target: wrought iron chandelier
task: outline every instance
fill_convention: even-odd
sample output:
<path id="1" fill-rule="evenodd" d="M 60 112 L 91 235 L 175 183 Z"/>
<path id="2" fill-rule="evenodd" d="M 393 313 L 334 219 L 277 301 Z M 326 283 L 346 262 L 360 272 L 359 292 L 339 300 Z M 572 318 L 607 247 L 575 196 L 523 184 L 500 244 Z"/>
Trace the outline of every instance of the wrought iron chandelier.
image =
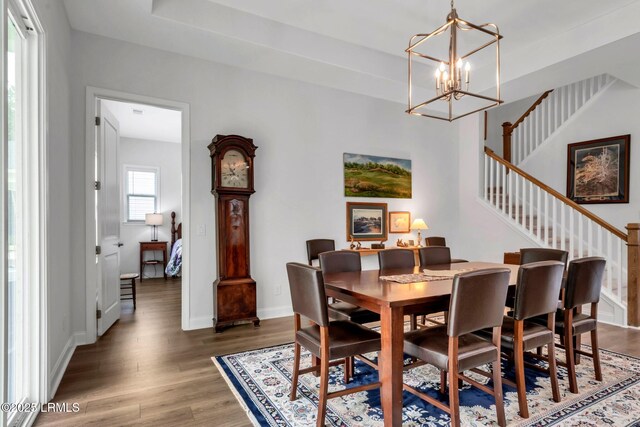
<path id="1" fill-rule="evenodd" d="M 409 114 L 450 121 L 499 105 L 503 102 L 500 98 L 500 34 L 497 26 L 491 23 L 476 25 L 460 19 L 451 0 L 451 9 L 446 23 L 431 33 L 414 35 L 405 51 L 408 55 L 408 109 L 405 111 Z M 494 56 L 484 48 L 495 45 L 495 61 L 496 93 L 495 98 L 471 91 L 471 55 L 478 59 L 480 54 Z M 418 92 L 429 100 L 413 104 L 413 99 Z M 442 46 L 439 53 L 436 42 L 441 42 L 448 35 L 448 46 Z M 435 65 L 434 77 L 425 77 L 425 70 L 429 75 L 433 65 Z M 473 64 L 477 67 L 482 61 L 479 60 Z M 474 82 L 475 87 L 481 86 Z"/>

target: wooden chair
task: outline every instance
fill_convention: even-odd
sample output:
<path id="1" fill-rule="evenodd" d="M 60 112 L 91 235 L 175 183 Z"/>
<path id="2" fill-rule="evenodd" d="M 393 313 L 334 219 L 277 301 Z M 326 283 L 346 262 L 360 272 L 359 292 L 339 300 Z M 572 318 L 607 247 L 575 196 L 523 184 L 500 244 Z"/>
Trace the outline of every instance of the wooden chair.
<path id="1" fill-rule="evenodd" d="M 371 383 L 330 393 L 328 391 L 330 365 L 345 363 L 345 382 L 348 381 L 347 370 L 350 357 L 381 350 L 380 334 L 350 321 L 329 321 L 327 302 L 322 274 L 319 269 L 299 263 L 287 263 L 287 269 L 294 315 L 294 327 L 295 331 L 293 376 L 290 400 L 295 400 L 297 396 L 297 388 L 299 375 L 320 370 L 320 385 L 317 420 L 316 426 L 324 426 L 327 400 L 333 398 L 380 387 L 380 382 Z M 301 345 L 315 356 L 320 358 L 320 365 L 300 370 L 300 361 Z M 301 315 L 314 322 L 310 327 L 301 328 Z M 361 359 L 377 369 L 376 365 L 367 359 Z M 337 363 L 330 362 L 338 359 Z"/>
<path id="2" fill-rule="evenodd" d="M 134 312 L 136 309 L 136 280 L 140 275 L 136 273 L 126 273 L 119 276 L 120 277 L 121 300 L 132 300 L 133 304 Z M 131 293 L 122 293 L 122 290 L 129 290 Z"/>
<path id="3" fill-rule="evenodd" d="M 593 361 L 596 381 L 602 381 L 597 332 L 597 315 L 602 283 L 606 261 L 603 257 L 588 257 L 571 261 L 569 265 L 563 304 L 563 308 L 558 313 L 556 320 L 555 331 L 563 338 L 566 356 L 566 362 L 571 393 L 578 393 L 578 388 L 575 367 L 576 363 L 575 359 L 577 354 L 581 354 L 592 357 Z M 586 333 L 590 333 L 592 353 L 583 352 L 581 348 L 576 348 L 574 338 Z M 576 309 L 590 303 L 590 314 L 576 313 Z"/>
<path id="4" fill-rule="evenodd" d="M 361 258 L 359 253 L 347 251 L 330 251 L 320 253 L 319 258 L 320 268 L 324 274 L 332 273 L 361 271 Z M 339 301 L 329 304 L 329 317 L 335 320 L 347 320 L 361 324 L 379 321 L 380 317 L 379 314 L 350 303 Z"/>
<path id="5" fill-rule="evenodd" d="M 331 251 L 335 251 L 335 244 L 334 240 L 330 239 L 313 239 L 306 241 L 308 259 L 308 263 L 311 267 L 313 260 L 319 260 L 318 255 L 323 252 Z"/>
<path id="6" fill-rule="evenodd" d="M 449 313 L 449 325 L 405 333 L 404 352 L 411 356 L 433 365 L 441 370 L 441 392 L 444 392 L 447 371 L 449 382 L 449 406 L 412 387 L 405 384 L 404 389 L 451 415 L 451 426 L 460 426 L 459 403 L 459 380 L 463 380 L 485 392 L 494 396 L 496 404 L 497 419 L 500 426 L 506 426 L 506 421 L 503 402 L 500 358 L 501 328 L 505 301 L 510 279 L 510 269 L 485 269 L 456 275 L 453 283 Z M 488 387 L 464 375 L 463 372 L 488 363 L 492 364 L 493 389 Z M 472 333 L 487 328 L 493 328 L 492 341 L 486 340 Z"/>
<path id="7" fill-rule="evenodd" d="M 446 239 L 443 237 L 435 236 L 431 236 L 433 237 L 427 237 L 425 238 L 425 242 L 427 247 L 432 246 L 447 246 L 446 243 Z"/>
<path id="8" fill-rule="evenodd" d="M 517 282 L 513 317 L 505 316 L 503 320 L 501 344 L 502 348 L 511 353 L 515 362 L 516 384 L 504 379 L 505 383 L 513 386 L 517 389 L 520 417 L 529 418 L 526 394 L 524 352 L 546 345 L 548 350 L 548 359 L 549 367 L 545 370 L 537 366 L 534 367 L 549 374 L 551 382 L 553 399 L 556 403 L 560 401 L 554 346 L 555 317 L 557 306 L 557 298 L 560 291 L 564 269 L 564 265 L 558 261 L 543 261 L 525 264 L 519 269 Z M 547 322 L 545 326 L 529 320 L 545 314 Z M 483 331 L 478 335 L 487 337 L 490 331 Z"/>

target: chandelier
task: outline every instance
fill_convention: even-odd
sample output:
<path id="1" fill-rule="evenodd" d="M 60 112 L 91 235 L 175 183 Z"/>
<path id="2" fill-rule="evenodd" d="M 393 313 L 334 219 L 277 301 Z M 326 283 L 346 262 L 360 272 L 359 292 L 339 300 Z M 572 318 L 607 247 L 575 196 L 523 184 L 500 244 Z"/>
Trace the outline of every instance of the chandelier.
<path id="1" fill-rule="evenodd" d="M 446 23 L 431 33 L 414 35 L 405 51 L 408 55 L 408 106 L 407 113 L 415 115 L 451 121 L 501 104 L 500 95 L 500 55 L 499 42 L 502 37 L 496 25 L 489 23 L 481 25 L 472 24 L 459 18 L 452 0 L 451 7 Z M 495 61 L 496 95 L 493 97 L 471 91 L 472 54 L 475 61 L 474 66 L 490 64 L 486 68 L 492 67 L 491 62 Z M 428 101 L 414 103 L 413 98 L 417 95 Z M 488 49 L 484 49 L 495 44 L 495 55 Z M 483 86 L 476 81 L 472 81 L 475 88 Z M 493 85 L 488 83 L 485 88 Z"/>

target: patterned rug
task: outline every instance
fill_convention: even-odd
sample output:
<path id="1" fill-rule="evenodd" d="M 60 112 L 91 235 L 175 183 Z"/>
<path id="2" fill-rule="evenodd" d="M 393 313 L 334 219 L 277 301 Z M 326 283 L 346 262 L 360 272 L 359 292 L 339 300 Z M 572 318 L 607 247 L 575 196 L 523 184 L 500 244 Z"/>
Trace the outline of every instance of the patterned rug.
<path id="1" fill-rule="evenodd" d="M 558 367 L 562 401 L 558 403 L 553 402 L 549 378 L 546 374 L 527 368 L 527 396 L 530 418 L 525 420 L 519 416 L 516 389 L 504 385 L 505 410 L 508 424 L 514 426 L 578 425 L 587 426 L 613 425 L 620 426 L 640 426 L 640 358 L 602 350 L 601 357 L 604 382 L 594 381 L 592 360 L 584 355 L 577 371 L 580 394 L 569 393 L 565 367 Z M 317 411 L 319 379 L 311 374 L 301 375 L 299 383 L 298 400 L 289 402 L 293 360 L 293 343 L 211 358 L 255 426 L 314 426 Z M 328 400 L 326 425 L 335 426 L 383 426 L 379 389 Z M 460 393 L 461 424 L 465 426 L 497 425 L 493 398 L 465 383 Z M 449 424 L 449 415 L 409 393 L 404 392 L 403 426 L 443 426 Z M 424 365 L 404 373 L 405 382 L 447 403 L 448 398 L 439 393 L 439 371 L 428 365 Z M 356 361 L 354 378 L 349 386 L 377 381 L 377 372 L 362 362 Z M 342 382 L 342 365 L 331 368 L 329 391 L 345 388 Z M 311 358 L 309 352 L 303 352 L 301 367 L 309 366 Z M 503 365 L 504 375 L 514 380 L 514 368 Z M 482 383 L 491 382 L 484 377 L 469 374 Z M 564 351 L 557 349 L 556 353 L 559 360 L 565 360 Z"/>

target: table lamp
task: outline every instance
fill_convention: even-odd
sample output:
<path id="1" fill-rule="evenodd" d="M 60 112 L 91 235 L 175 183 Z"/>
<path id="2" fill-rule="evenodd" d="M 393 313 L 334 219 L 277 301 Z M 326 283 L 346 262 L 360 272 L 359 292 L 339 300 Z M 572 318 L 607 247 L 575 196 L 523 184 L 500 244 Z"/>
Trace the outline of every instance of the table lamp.
<path id="1" fill-rule="evenodd" d="M 163 215 L 158 213 L 146 213 L 145 216 L 145 224 L 148 225 L 153 226 L 152 233 L 152 237 L 151 241 L 158 241 L 157 230 L 157 226 L 163 225 Z"/>
<path id="2" fill-rule="evenodd" d="M 419 218 L 416 218 L 412 223 L 410 227 L 411 230 L 418 230 L 417 246 L 421 248 L 421 230 L 425 230 L 429 228 L 423 219 Z"/>

